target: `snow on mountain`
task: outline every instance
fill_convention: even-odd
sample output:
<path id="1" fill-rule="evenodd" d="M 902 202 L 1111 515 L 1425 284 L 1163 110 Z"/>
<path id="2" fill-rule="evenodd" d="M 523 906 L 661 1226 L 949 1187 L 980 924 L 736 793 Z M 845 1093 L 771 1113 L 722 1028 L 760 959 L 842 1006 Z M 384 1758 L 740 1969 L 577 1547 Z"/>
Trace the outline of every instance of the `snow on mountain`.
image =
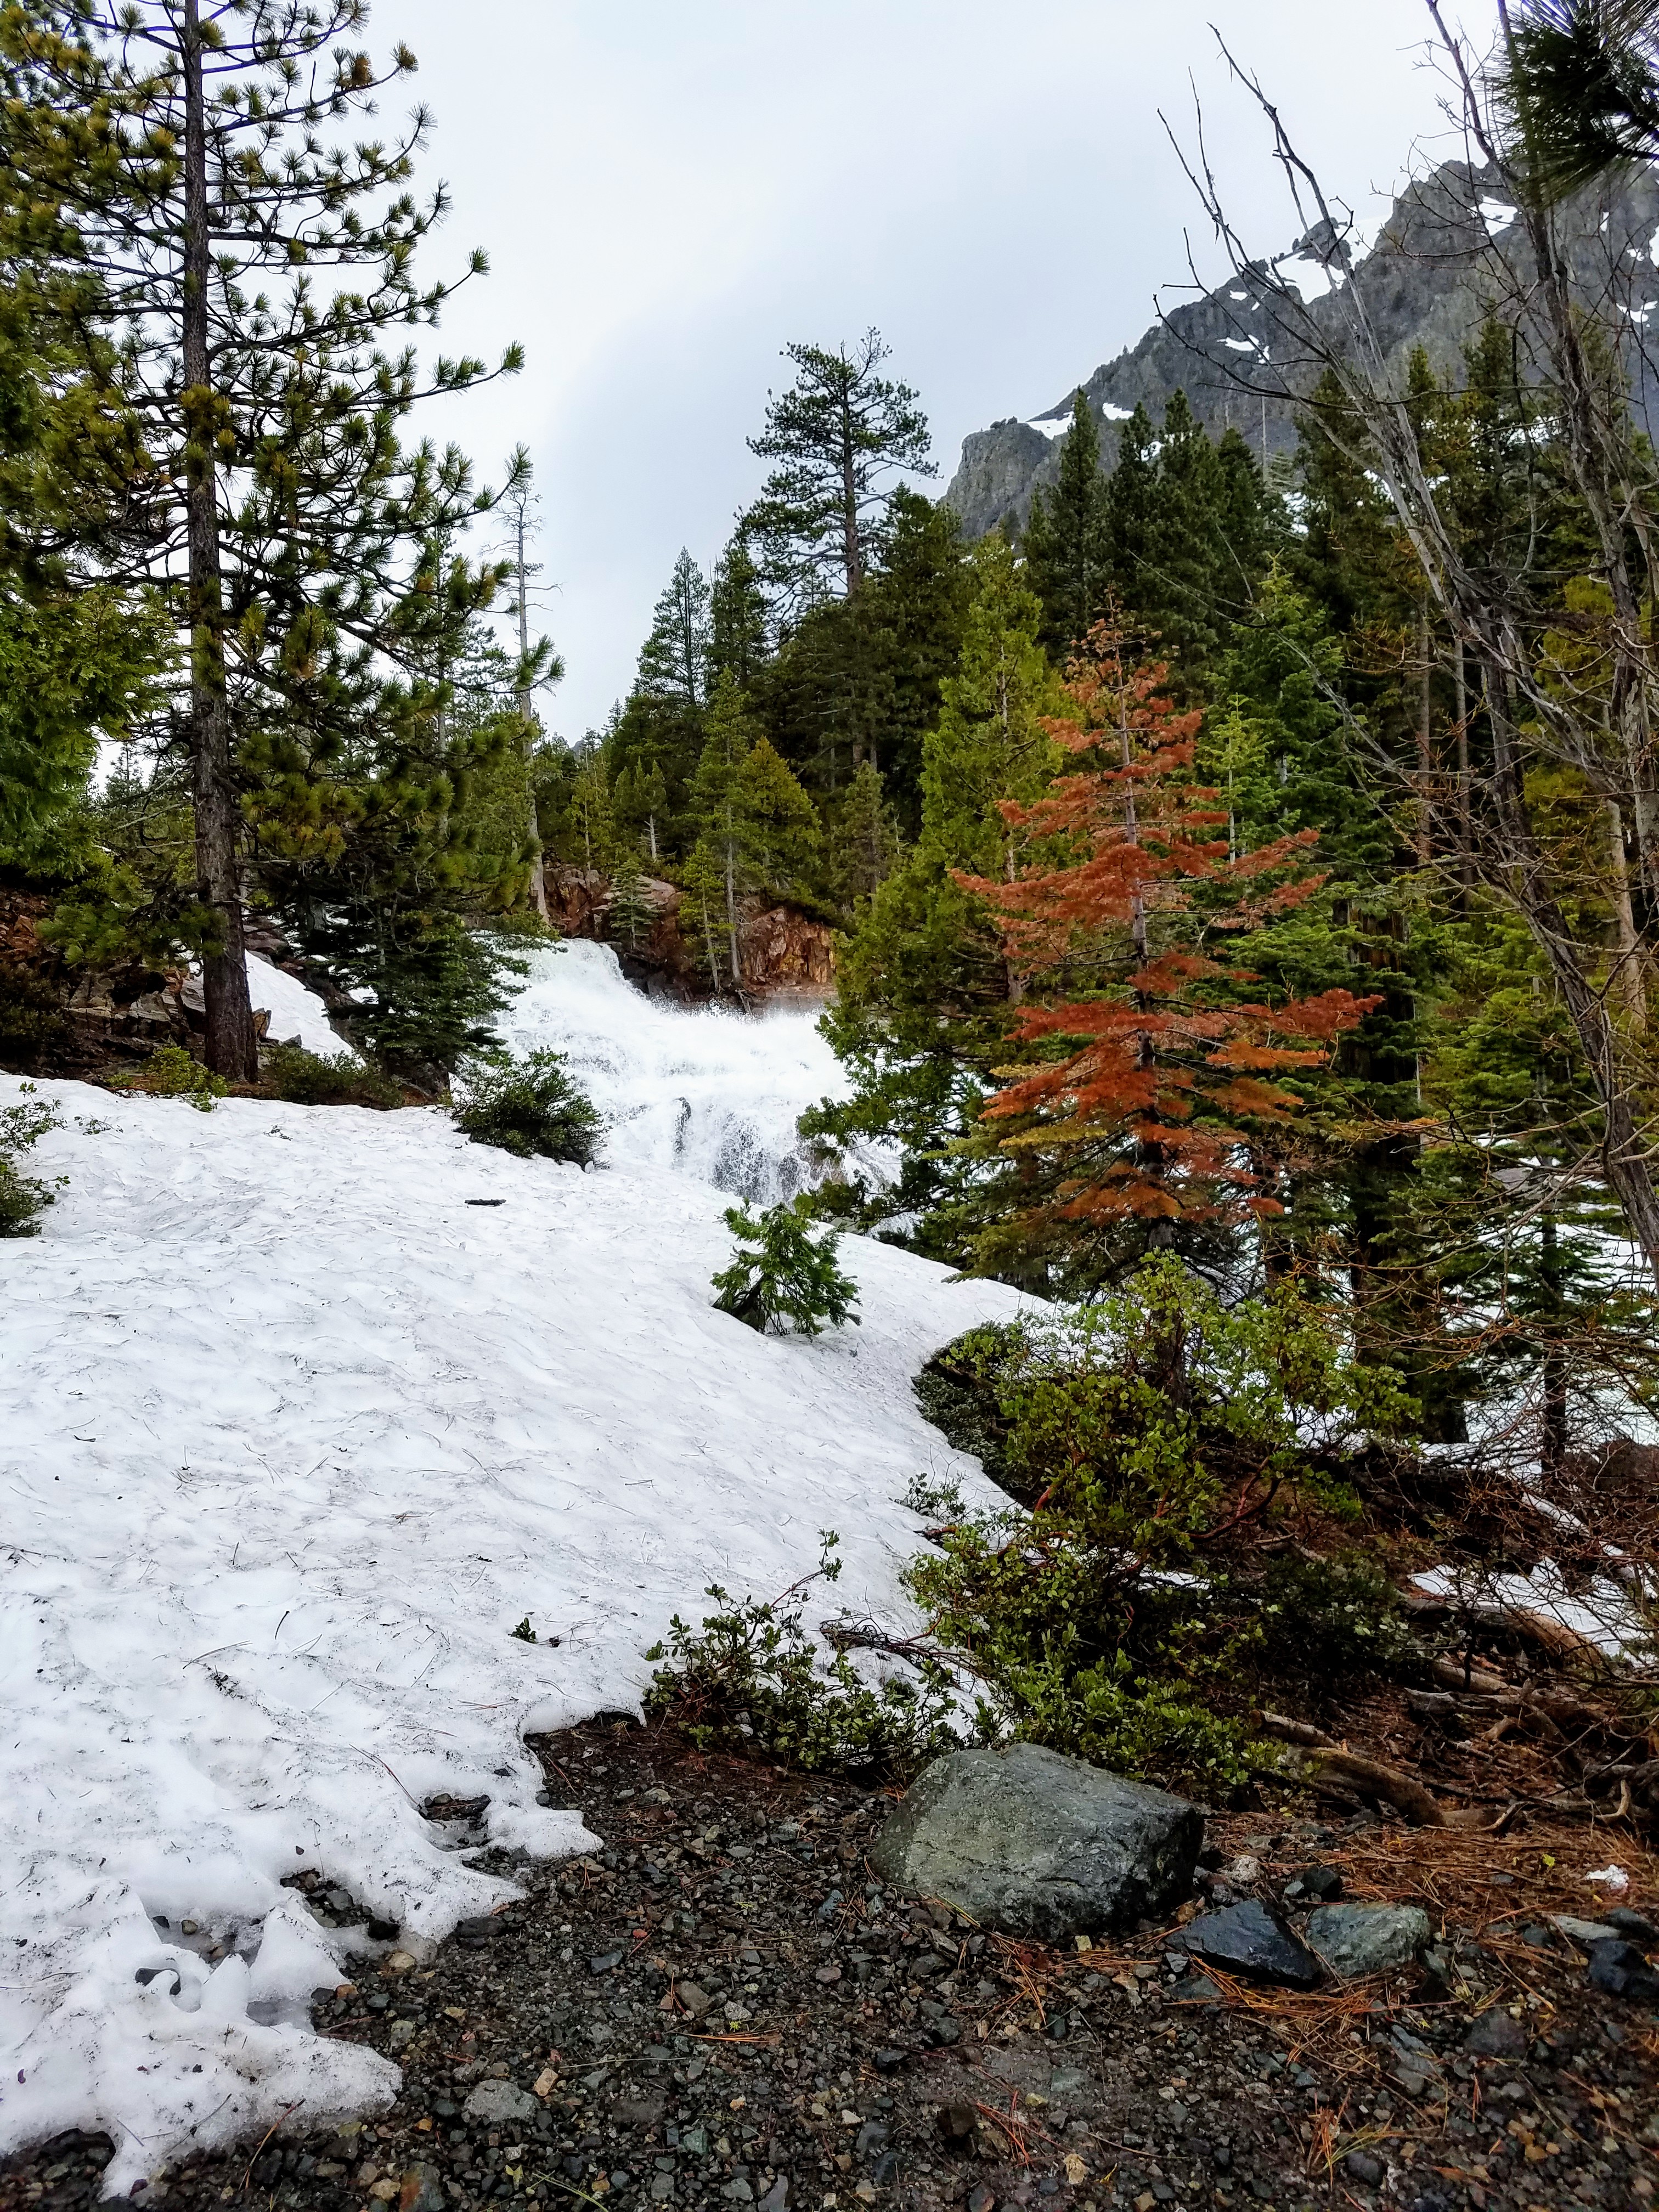
<path id="1" fill-rule="evenodd" d="M 0 1245 L 9 1321 L 0 1353 L 0 1464 L 8 1510 L 0 1562 L 0 1819 L 5 1974 L 0 1987 L 0 2150 L 82 2126 L 116 2139 L 106 2187 L 120 2196 L 187 2149 L 260 2134 L 300 2098 L 313 2122 L 388 2101 L 397 2077 L 384 2060 L 312 2033 L 305 1999 L 344 1978 L 368 1936 L 321 1929 L 283 1877 L 317 1868 L 417 1953 L 509 1892 L 463 1860 L 417 1808 L 431 1793 L 488 1794 L 490 1839 L 539 1856 L 592 1847 L 577 1815 L 544 1809 L 524 1734 L 636 1702 L 650 1673 L 642 1651 L 712 1581 L 770 1595 L 816 1563 L 820 1528 L 838 1528 L 847 1568 L 834 1600 L 896 1624 L 912 1619 L 896 1583 L 916 1522 L 896 1502 L 918 1471 L 959 1474 L 970 1495 L 989 1487 L 916 1413 L 909 1379 L 932 1349 L 978 1319 L 1014 1312 L 1017 1298 L 882 1246 L 848 1239 L 842 1257 L 861 1286 L 863 1325 L 813 1341 L 760 1338 L 710 1307 L 709 1275 L 730 1253 L 720 1192 L 653 1162 L 625 1127 L 611 1165 L 588 1173 L 466 1146 L 442 1113 L 124 1099 L 76 1084 L 40 1083 L 65 1119 L 30 1158 L 34 1173 L 65 1181 L 37 1239 Z M 698 1049 L 740 1057 L 757 1040 L 721 1035 Z M 510 1635 L 526 1614 L 540 1642 Z"/>

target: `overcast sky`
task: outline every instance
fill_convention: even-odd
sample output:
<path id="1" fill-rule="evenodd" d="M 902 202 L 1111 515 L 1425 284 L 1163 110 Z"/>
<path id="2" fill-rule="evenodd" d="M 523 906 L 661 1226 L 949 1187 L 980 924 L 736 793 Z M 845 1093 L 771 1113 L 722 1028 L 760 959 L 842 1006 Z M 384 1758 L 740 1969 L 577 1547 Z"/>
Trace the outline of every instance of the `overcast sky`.
<path id="1" fill-rule="evenodd" d="M 455 211 L 423 264 L 435 275 L 475 243 L 489 252 L 493 271 L 449 309 L 445 344 L 495 356 L 514 337 L 528 350 L 524 374 L 433 414 L 428 434 L 460 439 L 489 479 L 517 441 L 533 452 L 543 501 L 545 620 L 568 672 L 544 708 L 553 728 L 577 738 L 627 689 L 652 607 L 682 544 L 710 565 L 762 473 L 744 441 L 758 428 L 786 340 L 834 343 L 878 325 L 930 416 L 943 489 L 965 434 L 1002 416 L 1042 412 L 1148 327 L 1157 288 L 1181 281 L 1195 209 L 1158 115 L 1190 132 L 1194 86 L 1203 101 L 1212 153 L 1247 237 L 1264 252 L 1289 246 L 1292 223 L 1258 112 L 1228 81 L 1209 23 L 1260 73 L 1328 185 L 1373 222 L 1410 164 L 1451 151 L 1423 45 L 1429 21 L 1423 0 L 375 0 L 370 42 L 411 44 L 436 126 L 422 174 L 450 183 Z M 1468 29 L 1486 34 L 1492 0 L 1453 0 Z"/>

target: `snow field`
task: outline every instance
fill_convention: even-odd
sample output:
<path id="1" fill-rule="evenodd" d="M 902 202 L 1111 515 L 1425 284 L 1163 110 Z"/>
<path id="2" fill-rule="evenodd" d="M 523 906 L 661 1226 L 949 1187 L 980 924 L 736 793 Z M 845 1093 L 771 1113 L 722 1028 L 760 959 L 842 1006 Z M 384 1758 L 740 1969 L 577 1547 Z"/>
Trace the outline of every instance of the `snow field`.
<path id="1" fill-rule="evenodd" d="M 917 1471 L 957 1474 L 970 1496 L 991 1489 L 915 1413 L 909 1378 L 937 1345 L 1018 1301 L 888 1248 L 848 1239 L 842 1259 L 862 1288 L 863 1326 L 812 1341 L 760 1338 L 710 1308 L 709 1275 L 730 1254 L 718 1190 L 645 1164 L 582 1172 L 466 1146 L 444 1115 L 225 1102 L 215 1111 L 43 1081 L 66 1119 L 30 1156 L 32 1172 L 67 1180 L 37 1239 L 0 1244 L 7 1320 L 0 1350 L 0 1697 L 1 2151 L 79 2126 L 115 2137 L 106 2188 L 122 2196 L 187 2150 L 260 2135 L 297 2100 L 313 2123 L 389 2101 L 398 2076 L 386 2062 L 311 2033 L 307 1993 L 343 1978 L 368 1937 L 319 1928 L 283 1876 L 315 1867 L 418 1954 L 511 1890 L 467 1865 L 417 1808 L 430 1793 L 488 1794 L 490 1840 L 544 1856 L 593 1847 L 576 1815 L 543 1810 L 524 1734 L 636 1702 L 651 1671 L 641 1656 L 677 1610 L 695 1618 L 705 1583 L 771 1595 L 816 1563 L 819 1528 L 838 1528 L 847 1571 L 825 1602 L 910 1626 L 896 1573 L 915 1547 L 915 1517 L 896 1504 Z M 540 1643 L 509 1635 L 527 1613 Z"/>

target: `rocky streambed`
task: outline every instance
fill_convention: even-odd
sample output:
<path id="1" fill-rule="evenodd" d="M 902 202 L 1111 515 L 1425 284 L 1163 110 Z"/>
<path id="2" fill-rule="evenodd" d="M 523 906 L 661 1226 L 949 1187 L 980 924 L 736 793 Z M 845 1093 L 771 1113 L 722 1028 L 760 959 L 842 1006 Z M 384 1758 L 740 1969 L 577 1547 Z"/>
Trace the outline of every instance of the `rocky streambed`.
<path id="1" fill-rule="evenodd" d="M 317 2133 L 299 2108 L 265 2143 L 178 2168 L 145 2194 L 174 2205 L 429 2212 L 484 2204 L 857 2212 L 857 2208 L 1225 2207 L 1644 2207 L 1659 2181 L 1656 2017 L 1643 1993 L 1591 1978 L 1592 1929 L 1559 1854 L 1528 1838 L 1415 1838 L 1364 1818 L 1340 1830 L 1257 1814 L 1210 1825 L 1201 1893 L 1160 1924 L 1089 1946 L 1011 1940 L 882 1881 L 870 1854 L 892 1806 L 887 1795 L 698 1753 L 674 1734 L 611 1721 L 540 1741 L 553 1802 L 578 1805 L 607 1848 L 591 1861 L 513 1869 L 526 1897 L 419 1963 L 389 1938 L 358 1983 L 318 1996 L 316 2024 L 396 2057 L 404 2083 L 392 2111 L 366 2123 Z M 0 2175 L 0 2206 L 90 2207 L 109 2147 L 80 2136 L 58 2140 Z M 1390 1897 L 1400 1915 L 1358 1919 L 1379 1972 L 1309 1981 L 1297 1960 L 1321 1911 Z M 317 1883 L 314 1910 L 344 1917 L 351 1901 Z M 1265 1923 L 1280 1968 L 1246 1955 Z"/>

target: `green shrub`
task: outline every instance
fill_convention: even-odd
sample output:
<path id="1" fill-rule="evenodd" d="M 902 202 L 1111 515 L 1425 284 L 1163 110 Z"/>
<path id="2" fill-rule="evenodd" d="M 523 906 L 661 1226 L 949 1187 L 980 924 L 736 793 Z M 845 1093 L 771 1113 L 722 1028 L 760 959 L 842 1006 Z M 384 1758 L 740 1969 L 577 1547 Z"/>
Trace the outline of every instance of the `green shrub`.
<path id="1" fill-rule="evenodd" d="M 404 1100 L 400 1088 L 381 1072 L 344 1051 L 331 1056 L 319 1055 L 295 1044 L 282 1043 L 267 1048 L 261 1055 L 264 1086 L 283 1102 L 306 1105 L 352 1104 L 384 1110 L 401 1107 Z"/>
<path id="2" fill-rule="evenodd" d="M 775 1601 L 735 1601 L 718 1584 L 705 1591 L 719 1609 L 703 1619 L 699 1632 L 675 1615 L 668 1638 L 646 1653 L 659 1666 L 644 1700 L 647 1714 L 672 1720 L 696 1747 L 752 1751 L 805 1770 L 908 1774 L 933 1758 L 962 1747 L 962 1736 L 949 1725 L 956 1702 L 951 1676 L 938 1662 L 924 1662 L 915 1681 L 891 1676 L 874 1689 L 862 1680 L 842 1650 L 824 1668 L 801 1625 L 801 1607 L 787 1604 L 806 1586 L 805 1581 Z M 831 1581 L 839 1574 L 835 1534 L 827 1532 L 820 1574 Z"/>
<path id="3" fill-rule="evenodd" d="M 594 1159 L 604 1129 L 603 1118 L 567 1072 L 562 1054 L 544 1048 L 518 1060 L 477 1062 L 467 1071 L 453 1110 L 454 1122 L 472 1142 L 505 1150 L 521 1158 L 539 1157 L 586 1167 Z"/>
<path id="4" fill-rule="evenodd" d="M 155 1048 L 140 1066 L 110 1078 L 111 1088 L 157 1097 L 183 1097 L 203 1112 L 212 1111 L 216 1102 L 229 1094 L 226 1079 L 210 1072 L 184 1047 L 171 1043 Z"/>
<path id="5" fill-rule="evenodd" d="M 1138 1673 L 1127 1655 L 1121 1651 L 1087 1668 L 1070 1671 L 1060 1658 L 1048 1657 L 1011 1675 L 1007 1686 L 1013 1703 L 1015 1737 L 1041 1744 L 1126 1775 L 1178 1780 L 1189 1788 L 1224 1794 L 1245 1785 L 1253 1766 L 1272 1766 L 1275 1747 L 1255 1741 L 1242 1721 L 1215 1712 L 1191 1687 Z"/>
<path id="6" fill-rule="evenodd" d="M 769 1209 L 757 1222 L 742 1206 L 728 1209 L 723 1218 L 740 1243 L 731 1265 L 713 1277 L 716 1307 L 762 1334 L 791 1328 L 809 1337 L 819 1334 L 824 1322 L 838 1328 L 849 1320 L 858 1326 L 856 1284 L 836 1266 L 840 1240 L 831 1233 L 815 1238 L 802 1214 L 787 1203 Z"/>
<path id="7" fill-rule="evenodd" d="M 48 1103 L 28 1101 L 0 1110 L 0 1238 L 25 1237 L 40 1234 L 40 1214 L 54 1200 L 51 1189 L 38 1179 L 23 1175 L 18 1165 L 18 1157 L 46 1132 L 63 1125 L 56 1108 Z"/>
<path id="8" fill-rule="evenodd" d="M 1090 1307 L 967 1335 L 931 1364 L 949 1390 L 934 1394 L 959 1443 L 975 1432 L 993 1443 L 1000 1478 L 1030 1509 L 961 1516 L 906 1574 L 939 1644 L 966 1657 L 986 1685 L 982 1724 L 1154 1778 L 1215 1788 L 1241 1781 L 1249 1764 L 1249 1735 L 1237 1716 L 1249 1667 L 1279 1633 L 1297 1633 L 1291 1570 L 1282 1613 L 1249 1587 L 1261 1532 L 1290 1509 L 1343 1522 L 1358 1512 L 1347 1466 L 1373 1433 L 1399 1431 L 1412 1413 L 1391 1373 L 1355 1361 L 1334 1316 L 1289 1286 L 1231 1308 L 1172 1259 L 1150 1264 L 1123 1291 Z M 1332 1650 L 1357 1639 L 1378 1571 L 1348 1565 L 1304 1592 Z"/>
<path id="9" fill-rule="evenodd" d="M 1295 1674 L 1326 1687 L 1358 1676 L 1417 1677 L 1424 1669 L 1424 1650 L 1410 1626 L 1394 1584 L 1379 1564 L 1359 1553 L 1346 1552 L 1327 1559 L 1292 1553 L 1271 1564 L 1263 1580 L 1261 1607 L 1262 1664 L 1275 1673 Z"/>

